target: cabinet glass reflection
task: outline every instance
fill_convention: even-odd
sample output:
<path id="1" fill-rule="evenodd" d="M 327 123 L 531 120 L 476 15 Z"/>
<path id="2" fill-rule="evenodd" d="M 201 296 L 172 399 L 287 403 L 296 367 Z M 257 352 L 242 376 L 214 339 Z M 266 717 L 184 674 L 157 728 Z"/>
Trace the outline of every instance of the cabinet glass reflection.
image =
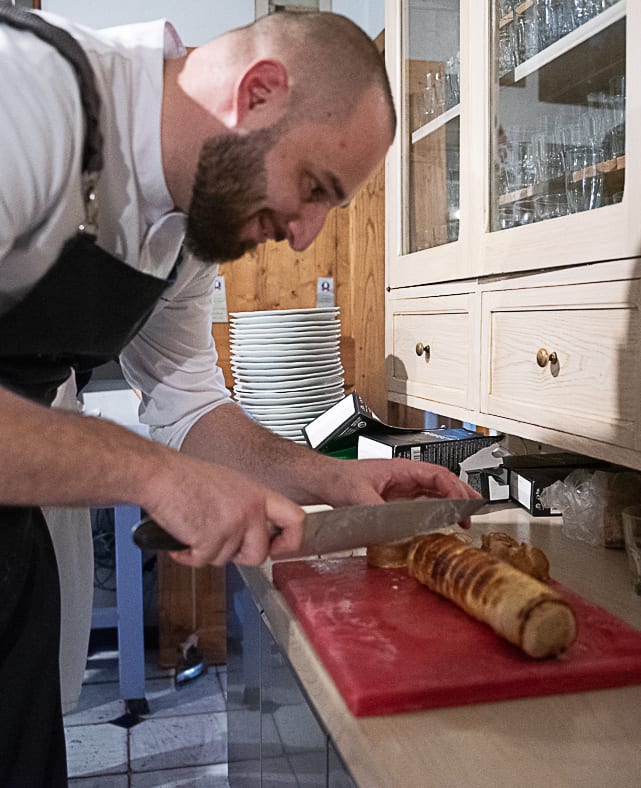
<path id="1" fill-rule="evenodd" d="M 404 168 L 402 175 L 403 186 L 402 225 L 403 253 L 409 253 L 442 245 L 458 240 L 460 216 L 459 182 L 460 114 L 461 99 L 460 78 L 460 0 L 407 0 L 402 4 L 403 100 L 401 127 Z"/>
<path id="2" fill-rule="evenodd" d="M 491 146 L 492 175 L 490 201 L 492 230 L 504 230 L 514 226 L 554 219 L 620 202 L 624 193 L 625 175 L 626 21 L 624 0 L 494 0 L 492 18 L 493 38 L 491 116 L 495 121 Z"/>

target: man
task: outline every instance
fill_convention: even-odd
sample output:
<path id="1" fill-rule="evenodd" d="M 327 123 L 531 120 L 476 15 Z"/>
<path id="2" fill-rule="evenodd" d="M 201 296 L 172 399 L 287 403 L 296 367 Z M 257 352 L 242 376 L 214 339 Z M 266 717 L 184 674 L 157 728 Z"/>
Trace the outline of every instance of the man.
<path id="1" fill-rule="evenodd" d="M 472 497 L 476 494 L 442 467 L 402 461 L 342 461 L 317 454 L 268 432 L 246 417 L 226 392 L 211 337 L 210 300 L 216 262 L 234 259 L 268 239 L 287 240 L 294 250 L 304 250 L 319 232 L 330 208 L 346 203 L 386 153 L 395 132 L 395 115 L 383 64 L 372 42 L 349 20 L 333 14 L 282 14 L 230 32 L 187 55 L 170 24 L 160 22 L 96 32 L 44 13 L 41 18 L 70 33 L 73 41 L 55 47 L 45 33 L 0 26 L 0 121 L 3 138 L 0 156 L 0 445 L 2 449 L 0 555 L 0 591 L 9 595 L 0 619 L 0 677 L 4 711 L 0 712 L 0 785 L 65 785 L 61 724 L 53 685 L 57 670 L 57 600 L 55 563 L 37 506 L 139 505 L 189 548 L 174 559 L 189 566 L 235 562 L 257 564 L 299 544 L 303 511 L 296 503 L 324 502 L 337 506 L 421 495 Z M 81 372 L 118 352 L 126 379 L 142 392 L 141 416 L 156 440 L 146 440 L 111 423 L 45 408 L 72 366 Z M 91 128 L 92 103 L 86 80 L 80 88 L 66 51 L 77 41 L 89 60 L 99 99 L 103 162 L 97 185 L 97 246 L 86 259 L 66 246 L 80 225 L 92 229 L 94 201 L 84 196 L 85 132 Z M 270 545 L 267 522 L 283 529 Z"/>

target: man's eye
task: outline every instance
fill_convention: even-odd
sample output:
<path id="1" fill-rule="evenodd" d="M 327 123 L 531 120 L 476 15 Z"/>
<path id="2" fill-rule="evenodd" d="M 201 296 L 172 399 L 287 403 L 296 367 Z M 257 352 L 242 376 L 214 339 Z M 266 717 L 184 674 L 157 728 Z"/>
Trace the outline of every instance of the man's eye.
<path id="1" fill-rule="evenodd" d="M 322 185 L 315 181 L 311 181 L 309 186 L 308 195 L 308 201 L 317 203 L 320 202 L 328 202 L 328 196 L 326 190 Z"/>

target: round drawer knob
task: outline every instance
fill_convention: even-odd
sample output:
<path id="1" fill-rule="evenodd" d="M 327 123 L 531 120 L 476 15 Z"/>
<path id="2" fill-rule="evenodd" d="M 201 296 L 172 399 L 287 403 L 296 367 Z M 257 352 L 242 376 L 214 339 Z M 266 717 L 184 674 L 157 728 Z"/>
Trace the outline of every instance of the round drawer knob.
<path id="1" fill-rule="evenodd" d="M 549 362 L 552 366 L 558 363 L 558 357 L 555 351 L 549 353 L 544 347 L 538 350 L 536 358 L 537 362 L 540 367 L 545 367 Z"/>
<path id="2" fill-rule="evenodd" d="M 423 344 L 422 342 L 418 342 L 415 347 L 415 351 L 417 356 L 425 355 L 426 360 L 429 360 L 430 354 L 430 346 L 427 344 Z"/>

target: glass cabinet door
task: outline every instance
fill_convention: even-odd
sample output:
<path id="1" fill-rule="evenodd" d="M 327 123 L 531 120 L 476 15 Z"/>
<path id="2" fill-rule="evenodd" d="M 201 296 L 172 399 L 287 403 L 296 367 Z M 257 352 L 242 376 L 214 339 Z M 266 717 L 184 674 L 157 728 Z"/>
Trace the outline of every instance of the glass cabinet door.
<path id="1" fill-rule="evenodd" d="M 447 244 L 459 238 L 460 180 L 459 152 L 460 147 L 460 0 L 402 0 L 400 7 L 401 96 L 400 101 L 401 167 L 400 254 L 407 254 Z"/>
<path id="2" fill-rule="evenodd" d="M 492 0 L 491 27 L 492 46 L 490 95 L 492 132 L 490 139 L 490 228 L 492 232 L 599 209 L 620 202 L 624 195 L 626 158 L 626 0 Z"/>

